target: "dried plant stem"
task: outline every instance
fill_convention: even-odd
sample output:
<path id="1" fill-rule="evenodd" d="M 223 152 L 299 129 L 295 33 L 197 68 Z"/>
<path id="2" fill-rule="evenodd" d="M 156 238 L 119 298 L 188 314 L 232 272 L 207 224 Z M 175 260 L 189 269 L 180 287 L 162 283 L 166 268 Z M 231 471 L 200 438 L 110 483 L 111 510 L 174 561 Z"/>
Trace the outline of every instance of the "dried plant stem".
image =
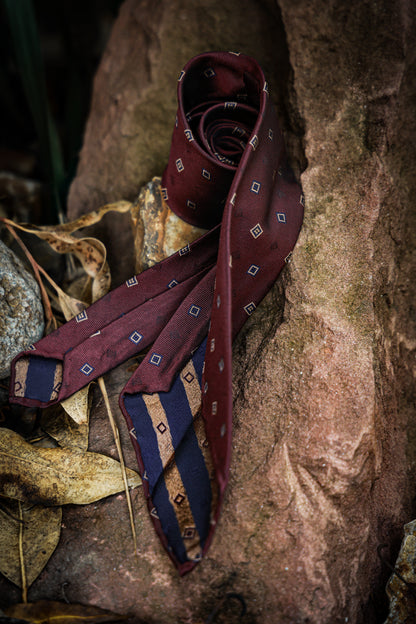
<path id="1" fill-rule="evenodd" d="M 24 559 L 23 544 L 23 534 L 24 526 L 22 505 L 20 501 L 18 501 L 19 517 L 19 554 L 21 573 L 22 595 L 22 602 L 26 604 L 27 602 L 27 581 L 25 565 Z"/>
<path id="2" fill-rule="evenodd" d="M 118 428 L 113 416 L 108 395 L 103 377 L 99 377 L 98 382 L 106 407 L 114 438 L 119 457 L 120 463 L 124 484 L 128 508 L 133 541 L 135 555 L 137 556 L 137 541 L 136 532 L 134 524 L 134 519 L 129 488 L 128 486 L 125 463 L 120 440 L 120 436 Z"/>
<path id="3" fill-rule="evenodd" d="M 8 219 L 1 219 L 5 226 L 9 231 L 15 239 L 24 252 L 30 263 L 34 272 L 37 281 L 40 289 L 45 314 L 47 321 L 47 325 L 50 325 L 53 321 L 54 316 L 52 310 L 50 302 L 39 272 L 40 267 L 33 257 L 24 243 L 21 239 L 17 234 Z"/>

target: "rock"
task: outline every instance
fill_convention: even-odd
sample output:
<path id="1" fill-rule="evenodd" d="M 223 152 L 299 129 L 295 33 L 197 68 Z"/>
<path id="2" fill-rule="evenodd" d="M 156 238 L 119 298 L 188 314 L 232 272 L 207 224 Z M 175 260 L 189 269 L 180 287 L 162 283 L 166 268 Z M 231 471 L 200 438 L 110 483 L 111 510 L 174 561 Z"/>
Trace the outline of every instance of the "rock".
<path id="1" fill-rule="evenodd" d="M 388 542 L 391 552 L 400 540 L 403 523 L 412 520 L 416 458 L 416 436 L 414 362 L 416 334 L 414 311 L 416 226 L 414 213 L 416 138 L 414 108 L 416 52 L 414 11 L 410 1 L 310 0 L 279 0 L 284 27 L 267 3 L 174 2 L 158 4 L 126 0 L 99 71 L 78 176 L 71 190 L 70 217 L 94 204 L 134 195 L 140 183 L 161 172 L 166 161 L 178 70 L 191 55 L 204 49 L 233 48 L 238 38 L 250 30 L 252 38 L 243 50 L 256 56 L 274 80 L 289 147 L 300 167 L 307 163 L 301 179 L 306 200 L 305 223 L 292 260 L 279 281 L 247 323 L 234 346 L 234 454 L 222 518 L 207 557 L 190 576 L 179 579 L 155 537 L 140 492 L 134 494 L 140 561 L 134 561 L 123 497 L 67 512 L 61 545 L 31 590 L 32 599 L 59 596 L 63 582 L 71 582 L 69 600 L 90 603 L 164 624 L 203 620 L 227 590 L 243 594 L 248 606 L 247 622 L 331 624 L 338 622 L 374 624 L 387 617 L 384 589 L 387 572 L 377 554 L 377 545 Z M 114 446 L 101 402 L 96 394 L 90 439 L 92 449 L 113 453 Z M 112 372 L 106 379 L 114 407 L 121 387 L 135 365 L 130 362 Z M 135 461 L 121 418 L 120 425 L 128 462 Z M 238 20 L 230 27 L 233 6 Z M 119 237 L 119 255 L 123 254 L 123 237 Z"/>
<path id="2" fill-rule="evenodd" d="M 390 609 L 388 617 L 384 624 L 402 624 L 406 623 L 410 624 L 416 620 L 415 588 L 416 580 L 415 566 L 416 552 L 416 520 L 405 525 L 404 529 L 405 533 L 394 569 L 395 572 L 391 575 L 387 587 L 387 591 L 390 601 Z"/>
<path id="3" fill-rule="evenodd" d="M 135 249 L 136 261 L 135 272 L 139 273 L 177 251 L 203 234 L 206 230 L 188 224 L 173 213 L 161 197 L 161 177 L 155 177 L 152 181 L 145 185 L 141 190 L 137 199 L 132 208 L 132 218 L 135 237 Z"/>
<path id="4" fill-rule="evenodd" d="M 10 364 L 15 355 L 42 337 L 44 326 L 43 308 L 41 302 L 39 288 L 35 280 L 24 267 L 22 263 L 4 243 L 0 240 L 0 334 L 1 338 L 0 349 L 0 379 L 8 376 L 10 372 Z"/>

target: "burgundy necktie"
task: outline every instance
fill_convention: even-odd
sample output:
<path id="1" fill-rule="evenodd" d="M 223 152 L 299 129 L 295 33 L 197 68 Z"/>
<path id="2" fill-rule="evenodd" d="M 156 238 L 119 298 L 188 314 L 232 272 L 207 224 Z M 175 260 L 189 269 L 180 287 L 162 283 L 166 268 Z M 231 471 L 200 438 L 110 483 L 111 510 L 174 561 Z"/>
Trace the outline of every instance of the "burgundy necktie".
<path id="1" fill-rule="evenodd" d="M 178 110 L 168 165 L 162 179 L 161 195 L 170 208 L 185 221 L 211 231 L 162 262 L 133 277 L 15 358 L 12 368 L 10 401 L 42 407 L 62 400 L 118 364 L 149 347 L 148 353 L 120 394 L 120 403 L 137 455 L 150 514 L 159 537 L 181 574 L 191 570 L 208 548 L 214 532 L 228 478 L 231 453 L 232 402 L 232 340 L 275 281 L 296 242 L 303 218 L 302 193 L 286 164 L 282 137 L 261 68 L 252 58 L 236 53 L 206 53 L 193 58 L 180 74 L 178 85 Z"/>

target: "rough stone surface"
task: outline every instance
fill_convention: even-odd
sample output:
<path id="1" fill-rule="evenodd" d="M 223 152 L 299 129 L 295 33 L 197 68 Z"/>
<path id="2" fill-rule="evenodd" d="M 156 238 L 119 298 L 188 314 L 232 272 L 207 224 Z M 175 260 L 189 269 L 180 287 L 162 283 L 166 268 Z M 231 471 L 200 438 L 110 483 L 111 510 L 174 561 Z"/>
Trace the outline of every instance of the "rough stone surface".
<path id="1" fill-rule="evenodd" d="M 0 240 L 0 379 L 8 376 L 10 372 L 10 364 L 15 355 L 42 337 L 44 326 L 43 308 L 41 302 L 39 288 L 35 280 L 24 267 L 22 263 L 4 243 Z"/>
<path id="2" fill-rule="evenodd" d="M 161 177 L 156 177 L 142 188 L 137 199 L 132 208 L 132 216 L 134 235 L 134 244 L 136 257 L 135 272 L 139 273 L 174 253 L 203 234 L 207 231 L 188 224 L 178 217 L 167 205 L 163 200 L 161 194 Z"/>
<path id="3" fill-rule="evenodd" d="M 234 348 L 234 450 L 230 481 L 219 526 L 207 559 L 191 574 L 180 580 L 155 538 L 139 491 L 134 493 L 140 559 L 134 562 L 123 496 L 81 509 L 66 509 L 62 543 L 29 593 L 31 599 L 59 597 L 64 582 L 69 600 L 90 603 L 160 624 L 201 622 L 227 590 L 243 594 L 249 607 L 244 623 L 281 624 L 374 624 L 386 620 L 388 605 L 384 590 L 389 571 L 377 554 L 377 545 L 387 543 L 384 556 L 394 561 L 401 540 L 403 524 L 413 519 L 416 458 L 415 375 L 416 328 L 414 311 L 416 226 L 414 165 L 416 148 L 415 9 L 410 0 L 350 0 L 279 0 L 285 30 L 272 10 L 259 22 L 268 4 L 239 1 L 235 18 L 246 17 L 253 42 L 243 48 L 264 63 L 263 56 L 273 60 L 265 69 L 275 77 L 283 74 L 289 82 L 285 91 L 277 81 L 277 96 L 287 103 L 280 110 L 295 162 L 308 164 L 301 177 L 306 203 L 305 223 L 291 263 L 244 329 Z M 192 2 L 134 2 L 126 0 L 95 83 L 95 93 L 78 178 L 71 192 L 71 217 L 94 204 L 135 193 L 139 184 L 161 170 L 165 162 L 177 71 L 189 56 L 204 49 L 235 48 L 241 22 L 227 30 L 234 3 Z M 90 438 L 92 449 L 114 452 L 103 406 L 97 390 Z M 135 365 L 130 361 L 106 377 L 115 408 L 120 388 Z M 120 424 L 129 464 L 135 462 L 121 418 Z M 17 600 L 17 591 L 5 583 L 7 601 Z M 144 112 L 145 99 L 156 114 L 154 121 Z M 167 123 L 163 141 L 156 134 Z M 140 167 L 135 149 L 143 148 Z M 118 184 L 122 171 L 129 183 Z"/>

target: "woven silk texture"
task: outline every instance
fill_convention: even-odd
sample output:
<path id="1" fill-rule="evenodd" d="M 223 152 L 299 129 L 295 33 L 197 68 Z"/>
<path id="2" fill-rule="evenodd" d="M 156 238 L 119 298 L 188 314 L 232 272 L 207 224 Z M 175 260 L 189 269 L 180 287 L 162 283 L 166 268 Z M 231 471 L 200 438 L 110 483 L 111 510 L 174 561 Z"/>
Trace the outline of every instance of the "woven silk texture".
<path id="1" fill-rule="evenodd" d="M 213 537 L 229 475 L 232 435 L 232 340 L 275 281 L 295 245 L 303 219 L 302 193 L 286 163 L 284 144 L 262 70 L 254 60 L 244 54 L 205 53 L 190 60 L 178 78 L 178 107 L 168 164 L 162 178 L 161 192 L 163 199 L 174 212 L 189 223 L 208 229 L 208 233 L 158 264 L 133 277 L 15 358 L 12 367 L 10 401 L 40 408 L 61 401 L 127 359 L 148 348 L 146 355 L 122 391 L 119 402 L 136 452 L 149 512 L 159 538 L 181 575 L 191 570 L 206 552 Z"/>

